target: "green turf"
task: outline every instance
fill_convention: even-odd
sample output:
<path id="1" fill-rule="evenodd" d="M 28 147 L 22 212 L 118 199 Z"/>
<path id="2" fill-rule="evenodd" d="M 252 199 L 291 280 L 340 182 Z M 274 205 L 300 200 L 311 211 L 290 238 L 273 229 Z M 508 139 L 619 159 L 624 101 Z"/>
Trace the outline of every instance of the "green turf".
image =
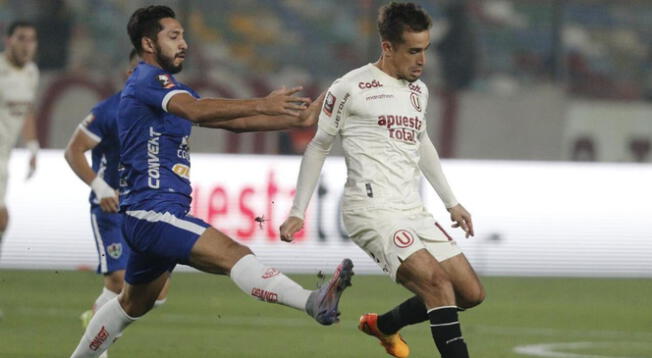
<path id="1" fill-rule="evenodd" d="M 345 295 L 341 307 L 343 314 L 341 323 L 332 327 L 320 327 L 302 313 L 283 307 L 258 302 L 246 297 L 227 278 L 195 273 L 179 273 L 174 275 L 169 302 L 128 328 L 123 337 L 111 348 L 110 357 L 156 357 L 312 357 L 386 357 L 374 340 L 357 331 L 356 324 L 359 314 L 371 311 L 382 312 L 408 297 L 408 293 L 384 276 L 354 276 L 354 286 Z M 581 357 L 652 357 L 652 281 L 639 279 L 483 278 L 489 296 L 482 305 L 461 315 L 464 333 L 473 357 L 490 358 L 527 357 L 513 352 L 515 346 L 534 344 L 569 342 L 593 342 L 581 347 L 565 349 Z M 78 315 L 88 308 L 100 290 L 100 278 L 90 272 L 48 271 L 5 271 L 0 271 L 0 309 L 5 313 L 0 322 L 0 358 L 68 357 L 82 334 Z M 412 348 L 412 357 L 436 357 L 427 324 L 405 328 L 402 333 Z M 294 276 L 301 284 L 313 287 L 316 281 L 310 276 Z"/>

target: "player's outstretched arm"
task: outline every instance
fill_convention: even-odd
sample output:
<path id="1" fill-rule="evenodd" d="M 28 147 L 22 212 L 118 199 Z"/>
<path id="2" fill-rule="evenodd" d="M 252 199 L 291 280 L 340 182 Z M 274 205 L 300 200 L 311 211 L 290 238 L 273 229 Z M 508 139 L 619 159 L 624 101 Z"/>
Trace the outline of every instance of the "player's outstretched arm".
<path id="1" fill-rule="evenodd" d="M 298 117 L 301 111 L 305 109 L 311 102 L 309 98 L 295 96 L 302 88 L 297 87 L 290 89 L 280 89 L 274 91 L 264 98 L 244 99 L 230 99 L 208 98 L 198 99 L 185 92 L 180 92 L 172 96 L 167 105 L 167 111 L 198 124 L 206 122 L 215 122 L 232 120 L 237 118 L 263 115 L 270 116 L 285 116 Z"/>
<path id="2" fill-rule="evenodd" d="M 317 133 L 309 144 L 303 156 L 297 183 L 296 193 L 291 211 L 288 217 L 280 227 L 280 232 L 281 240 L 288 242 L 293 241 L 293 235 L 303 227 L 303 222 L 304 214 L 318 181 L 324 161 L 331 149 L 335 136 L 330 134 L 323 130 L 318 129 Z"/>
<path id="3" fill-rule="evenodd" d="M 203 122 L 198 125 L 202 127 L 225 129 L 237 133 L 257 131 L 265 131 L 282 130 L 292 128 L 305 128 L 314 126 L 318 119 L 321 107 L 322 107 L 325 93 L 323 93 L 306 108 L 300 111 L 298 116 L 270 116 L 264 115 L 238 118 L 226 121 L 207 122 Z"/>
<path id="4" fill-rule="evenodd" d="M 104 212 L 118 212 L 118 196 L 114 189 L 110 187 L 107 183 L 92 170 L 84 153 L 98 145 L 100 141 L 91 137 L 78 127 L 71 138 L 65 149 L 64 156 L 70 167 L 73 171 L 81 180 L 92 188 L 100 202 L 100 206 Z"/>

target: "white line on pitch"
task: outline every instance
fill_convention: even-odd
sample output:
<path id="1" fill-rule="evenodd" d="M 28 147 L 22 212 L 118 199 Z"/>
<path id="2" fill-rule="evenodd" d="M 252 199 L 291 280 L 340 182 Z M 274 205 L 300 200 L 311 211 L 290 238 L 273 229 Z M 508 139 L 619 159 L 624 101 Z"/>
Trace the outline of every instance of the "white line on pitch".
<path id="1" fill-rule="evenodd" d="M 611 356 L 564 352 L 564 350 L 569 350 L 602 347 L 607 348 L 615 344 L 621 345 L 628 342 L 618 341 L 620 342 L 574 342 L 556 343 L 534 344 L 517 346 L 512 350 L 517 353 L 532 356 L 551 358 L 643 358 L 641 357 Z M 641 346 L 641 343 L 635 343 L 631 342 L 630 344 Z"/>

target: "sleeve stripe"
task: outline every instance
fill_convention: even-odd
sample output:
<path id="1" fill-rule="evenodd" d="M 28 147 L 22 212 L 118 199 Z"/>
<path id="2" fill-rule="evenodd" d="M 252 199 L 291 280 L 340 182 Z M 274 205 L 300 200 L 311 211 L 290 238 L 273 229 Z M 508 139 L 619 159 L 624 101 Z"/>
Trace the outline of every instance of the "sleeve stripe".
<path id="1" fill-rule="evenodd" d="M 101 142 L 102 138 L 89 130 L 82 124 L 81 124 L 77 127 L 84 133 L 93 140 L 98 143 Z"/>
<path id="2" fill-rule="evenodd" d="M 186 90 L 174 90 L 169 92 L 164 96 L 164 97 L 161 104 L 162 105 L 162 109 L 166 112 L 168 112 L 167 107 L 168 103 L 174 95 L 181 93 L 186 93 L 191 94 Z"/>

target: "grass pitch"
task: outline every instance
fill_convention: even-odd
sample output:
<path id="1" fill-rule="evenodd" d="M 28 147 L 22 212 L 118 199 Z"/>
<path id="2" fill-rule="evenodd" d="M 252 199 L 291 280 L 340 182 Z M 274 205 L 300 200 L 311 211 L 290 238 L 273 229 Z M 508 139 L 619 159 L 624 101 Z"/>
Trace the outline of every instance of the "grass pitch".
<path id="1" fill-rule="evenodd" d="M 358 316 L 365 312 L 383 312 L 410 296 L 407 292 L 383 276 L 355 276 L 351 287 L 341 302 L 342 321 L 333 327 L 320 327 L 304 314 L 288 308 L 262 303 L 246 297 L 225 277 L 193 273 L 176 273 L 167 303 L 132 325 L 110 351 L 110 358 L 131 357 L 145 358 L 176 357 L 279 357 L 331 357 L 344 358 L 389 357 L 375 340 L 356 330 Z M 652 280 L 644 279 L 483 278 L 487 291 L 487 300 L 479 307 L 461 314 L 463 331 L 472 356 L 477 358 L 547 357 L 567 358 L 652 358 Z M 0 358 L 69 357 L 82 333 L 79 315 L 91 305 L 101 288 L 101 278 L 91 272 L 47 271 L 19 271 L 1 270 L 0 278 Z M 402 333 L 412 349 L 412 357 L 438 357 L 426 323 L 405 328 Z M 315 276 L 292 276 L 306 287 L 315 287 Z"/>

